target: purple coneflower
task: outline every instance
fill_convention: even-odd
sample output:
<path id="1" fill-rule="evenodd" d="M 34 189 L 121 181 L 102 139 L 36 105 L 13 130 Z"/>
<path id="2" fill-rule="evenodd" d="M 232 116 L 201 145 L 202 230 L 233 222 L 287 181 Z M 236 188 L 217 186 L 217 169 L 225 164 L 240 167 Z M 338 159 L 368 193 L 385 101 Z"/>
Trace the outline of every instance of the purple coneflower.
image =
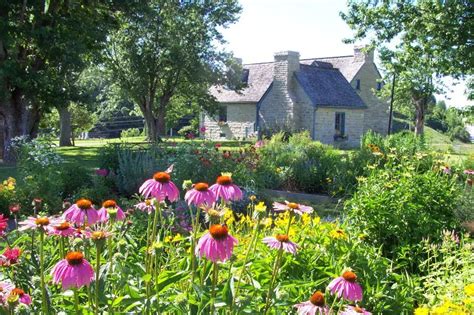
<path id="1" fill-rule="evenodd" d="M 124 212 L 117 204 L 115 200 L 105 200 L 107 201 L 103 202 L 102 206 L 103 207 L 98 210 L 99 218 L 101 222 L 106 222 L 108 221 L 110 217 L 112 217 L 114 221 L 123 221 L 126 217 Z"/>
<path id="2" fill-rule="evenodd" d="M 290 241 L 288 235 L 281 234 L 277 234 L 276 237 L 264 237 L 262 241 L 270 248 L 276 249 L 278 250 L 282 248 L 285 251 L 294 255 L 296 253 L 298 245 Z"/>
<path id="3" fill-rule="evenodd" d="M 97 223 L 99 220 L 99 216 L 97 210 L 92 206 L 92 202 L 88 199 L 83 198 L 78 200 L 68 209 L 63 213 L 62 218 L 63 218 L 79 226 L 89 224 L 89 225 Z"/>
<path id="4" fill-rule="evenodd" d="M 44 231 L 46 230 L 50 223 L 51 219 L 47 217 L 29 217 L 26 219 L 18 224 L 22 226 L 17 230 L 22 231 L 30 229 L 36 229 Z"/>
<path id="5" fill-rule="evenodd" d="M 10 291 L 10 296 L 18 296 L 18 301 L 21 303 L 26 305 L 30 305 L 32 302 L 30 295 L 25 293 L 24 290 L 18 288 L 14 288 L 14 289 Z"/>
<path id="6" fill-rule="evenodd" d="M 348 269 L 339 277 L 331 281 L 328 287 L 332 294 L 336 294 L 340 298 L 341 296 L 346 299 L 352 301 L 362 301 L 362 289 L 360 285 L 356 282 L 357 278 L 356 274 Z"/>
<path id="7" fill-rule="evenodd" d="M 330 311 L 328 307 L 325 302 L 324 294 L 320 291 L 316 291 L 310 298 L 309 300 L 295 305 L 294 306 L 297 310 L 298 314 L 303 315 L 323 315 L 330 314 Z"/>
<path id="8" fill-rule="evenodd" d="M 135 209 L 136 208 L 142 211 L 146 211 L 149 214 L 155 210 L 155 206 L 154 205 L 155 199 L 146 199 L 146 200 L 135 205 Z"/>
<path id="9" fill-rule="evenodd" d="M 474 175 L 474 170 L 470 169 L 466 169 L 465 171 L 464 169 L 464 174 L 469 175 Z"/>
<path id="10" fill-rule="evenodd" d="M 94 271 L 90 263 L 86 260 L 81 252 L 69 252 L 66 257 L 57 263 L 54 267 L 51 273 L 53 277 L 53 282 L 57 284 L 61 283 L 64 290 L 71 288 L 79 288 L 83 286 L 87 286 L 91 283 L 94 278 Z"/>
<path id="11" fill-rule="evenodd" d="M 196 207 L 205 205 L 209 206 L 213 204 L 216 200 L 216 196 L 213 191 L 209 189 L 209 185 L 206 183 L 201 182 L 194 184 L 192 189 L 186 192 L 185 196 L 185 200 L 189 205 L 194 204 Z"/>
<path id="12" fill-rule="evenodd" d="M 359 314 L 368 315 L 372 315 L 372 313 L 361 307 L 357 306 L 347 305 L 346 308 L 340 315 L 361 315 Z"/>
<path id="13" fill-rule="evenodd" d="M 153 176 L 153 178 L 145 181 L 139 189 L 139 192 L 146 198 L 153 197 L 160 201 L 164 201 L 167 197 L 169 201 L 173 202 L 179 199 L 179 191 L 175 184 L 171 181 L 171 177 L 168 172 L 156 172 Z"/>
<path id="14" fill-rule="evenodd" d="M 228 228 L 224 225 L 218 224 L 210 225 L 209 232 L 202 236 L 199 240 L 197 246 L 194 253 L 200 257 L 205 257 L 213 262 L 221 261 L 224 262 L 229 259 L 232 255 L 233 249 L 238 242 L 235 238 L 228 233 Z"/>
<path id="15" fill-rule="evenodd" d="M 218 176 L 216 183 L 209 188 L 209 189 L 215 193 L 216 199 L 221 198 L 226 202 L 234 200 L 238 200 L 242 199 L 243 194 L 241 190 L 238 186 L 233 183 L 231 176 L 227 174 L 222 174 L 224 175 Z"/>
<path id="16" fill-rule="evenodd" d="M 47 230 L 49 235 L 53 235 L 65 237 L 72 236 L 75 234 L 75 228 L 68 222 L 63 219 L 57 219 L 59 220 L 55 220 L 48 226 Z"/>
<path id="17" fill-rule="evenodd" d="M 311 213 L 313 212 L 313 208 L 309 206 L 306 206 L 301 204 L 285 201 L 285 203 L 274 202 L 273 206 L 275 211 L 291 211 L 300 215 L 303 215 L 303 213 Z"/>

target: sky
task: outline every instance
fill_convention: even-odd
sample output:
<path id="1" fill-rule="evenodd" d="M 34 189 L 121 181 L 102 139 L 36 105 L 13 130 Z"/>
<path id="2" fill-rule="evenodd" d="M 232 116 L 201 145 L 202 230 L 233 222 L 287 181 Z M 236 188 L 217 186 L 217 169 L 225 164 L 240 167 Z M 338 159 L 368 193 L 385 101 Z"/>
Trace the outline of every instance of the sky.
<path id="1" fill-rule="evenodd" d="M 341 42 L 346 38 L 351 38 L 352 32 L 340 16 L 338 12 L 346 10 L 346 0 L 239 0 L 243 9 L 239 21 L 223 31 L 224 37 L 228 43 L 226 48 L 234 53 L 235 57 L 242 58 L 244 63 L 250 63 L 272 61 L 274 52 L 289 50 L 298 51 L 301 59 L 306 58 L 349 55 L 353 54 L 353 45 Z M 468 105 L 474 105 L 474 101 L 468 101 L 464 93 L 465 87 L 463 83 L 454 85 L 452 79 L 446 79 L 448 87 L 452 91 L 443 96 L 437 96 L 438 100 L 444 99 L 449 106 L 462 107 Z"/>

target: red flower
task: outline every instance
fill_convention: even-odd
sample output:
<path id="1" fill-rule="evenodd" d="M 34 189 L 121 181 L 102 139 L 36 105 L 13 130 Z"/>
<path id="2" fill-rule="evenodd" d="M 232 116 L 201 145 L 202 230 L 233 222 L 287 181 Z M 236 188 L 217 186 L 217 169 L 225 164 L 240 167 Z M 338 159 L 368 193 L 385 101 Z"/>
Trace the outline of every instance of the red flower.
<path id="1" fill-rule="evenodd" d="M 8 220 L 7 218 L 2 215 L 4 214 L 0 214 L 0 236 L 4 235 L 4 232 L 8 226 Z"/>
<path id="2" fill-rule="evenodd" d="M 9 210 L 11 214 L 15 214 L 19 212 L 20 210 L 20 205 L 18 204 L 13 204 L 9 206 Z"/>
<path id="3" fill-rule="evenodd" d="M 2 256 L 5 258 L 8 266 L 11 265 L 18 263 L 19 258 L 22 252 L 22 251 L 20 248 L 16 247 L 12 249 L 8 247 L 7 247 L 4 252 Z"/>

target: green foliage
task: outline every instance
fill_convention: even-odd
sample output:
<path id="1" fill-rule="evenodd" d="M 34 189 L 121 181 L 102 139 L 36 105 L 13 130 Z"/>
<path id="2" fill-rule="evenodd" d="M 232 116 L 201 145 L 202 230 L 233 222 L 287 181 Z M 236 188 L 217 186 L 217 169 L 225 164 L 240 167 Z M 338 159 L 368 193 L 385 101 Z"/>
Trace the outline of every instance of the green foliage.
<path id="1" fill-rule="evenodd" d="M 378 162 L 368 167 L 374 170 L 365 178 L 361 178 L 358 189 L 352 198 L 346 204 L 345 212 L 348 220 L 355 230 L 368 235 L 367 241 L 376 246 L 382 246 L 385 253 L 392 257 L 396 257 L 404 246 L 413 246 L 417 244 L 424 238 L 439 239 L 442 229 L 448 228 L 452 229 L 460 227 L 454 212 L 460 197 L 460 191 L 456 176 L 443 173 L 438 164 L 433 163 L 426 154 L 405 155 L 397 156 L 396 151 L 392 150 L 382 168 L 378 167 Z"/>
<path id="2" fill-rule="evenodd" d="M 241 82 L 241 70 L 229 71 L 237 66 L 228 53 L 218 48 L 223 39 L 221 30 L 236 21 L 240 8 L 236 0 L 206 2 L 198 1 L 172 2 L 160 0 L 138 3 L 132 12 L 118 16 L 119 30 L 110 36 L 106 56 L 106 67 L 110 74 L 110 78 L 122 91 L 124 95 L 138 106 L 146 121 L 149 140 L 156 141 L 159 134 L 164 134 L 166 125 L 166 114 L 170 112 L 169 106 L 191 107 L 196 110 L 201 106 L 208 107 L 214 105 L 213 98 L 208 95 L 209 84 L 229 82 Z"/>
<path id="3" fill-rule="evenodd" d="M 131 128 L 123 130 L 122 129 L 120 136 L 121 138 L 136 137 L 142 136 L 142 132 L 137 128 Z"/>

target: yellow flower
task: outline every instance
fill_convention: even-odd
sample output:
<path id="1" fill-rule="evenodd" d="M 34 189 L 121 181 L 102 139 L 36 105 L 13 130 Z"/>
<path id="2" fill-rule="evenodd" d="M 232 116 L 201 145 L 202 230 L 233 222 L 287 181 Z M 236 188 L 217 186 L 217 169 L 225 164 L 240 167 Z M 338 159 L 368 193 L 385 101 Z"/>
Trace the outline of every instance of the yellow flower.
<path id="1" fill-rule="evenodd" d="M 268 209 L 267 208 L 264 202 L 260 202 L 256 205 L 255 206 L 255 211 L 258 212 L 264 212 Z"/>
<path id="2" fill-rule="evenodd" d="M 420 307 L 416 309 L 415 308 L 414 315 L 429 315 L 429 308 L 425 307 Z"/>
<path id="3" fill-rule="evenodd" d="M 321 220 L 319 216 L 318 216 L 314 218 L 313 219 L 312 221 L 313 225 L 317 225 L 319 224 Z"/>
<path id="4" fill-rule="evenodd" d="M 474 296 L 474 283 L 472 283 L 470 284 L 465 286 L 464 291 L 467 296 Z"/>
<path id="5" fill-rule="evenodd" d="M 347 237 L 345 233 L 342 229 L 333 229 L 328 235 L 334 239 L 346 239 Z"/>
<path id="6" fill-rule="evenodd" d="M 224 221 L 225 221 L 227 225 L 231 225 L 233 224 L 235 220 L 234 218 L 233 211 L 229 209 L 225 212 L 224 217 Z"/>
<path id="7" fill-rule="evenodd" d="M 302 223 L 305 225 L 309 224 L 311 222 L 311 218 L 310 214 L 306 213 L 304 213 L 301 217 Z"/>

